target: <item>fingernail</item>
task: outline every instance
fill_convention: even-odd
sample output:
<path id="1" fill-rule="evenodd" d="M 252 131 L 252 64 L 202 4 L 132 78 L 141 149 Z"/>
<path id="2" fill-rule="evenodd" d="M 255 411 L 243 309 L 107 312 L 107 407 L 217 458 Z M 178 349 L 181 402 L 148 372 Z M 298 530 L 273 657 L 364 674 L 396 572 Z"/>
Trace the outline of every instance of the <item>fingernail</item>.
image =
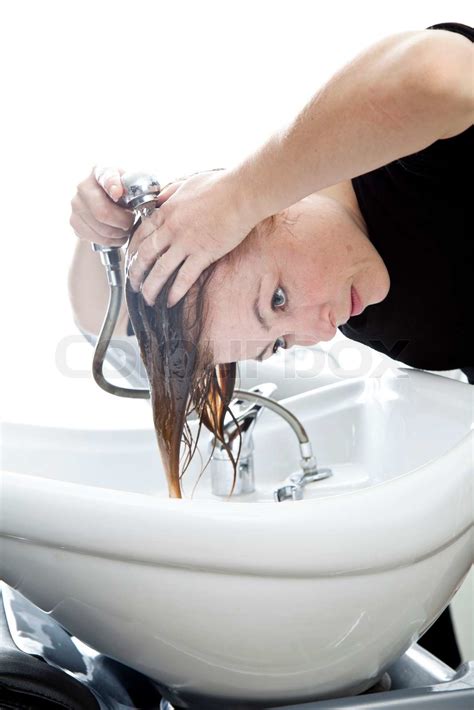
<path id="1" fill-rule="evenodd" d="M 120 192 L 120 188 L 116 185 L 112 185 L 109 190 L 109 194 L 111 198 L 115 201 L 119 198 Z"/>

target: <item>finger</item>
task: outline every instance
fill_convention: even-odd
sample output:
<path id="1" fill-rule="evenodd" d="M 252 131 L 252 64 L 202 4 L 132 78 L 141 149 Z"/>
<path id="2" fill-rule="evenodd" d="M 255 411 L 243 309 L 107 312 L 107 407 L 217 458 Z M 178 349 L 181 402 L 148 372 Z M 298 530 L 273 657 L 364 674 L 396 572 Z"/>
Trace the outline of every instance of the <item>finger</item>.
<path id="1" fill-rule="evenodd" d="M 180 180 L 179 181 L 173 182 L 164 187 L 159 194 L 157 200 L 157 206 L 159 207 L 171 197 L 179 188 L 184 181 Z"/>
<path id="2" fill-rule="evenodd" d="M 150 217 L 143 219 L 139 227 L 135 231 L 129 246 L 129 250 L 133 252 L 138 251 L 140 244 L 154 234 L 162 225 L 164 221 L 164 218 L 159 209 L 154 211 Z"/>
<path id="3" fill-rule="evenodd" d="M 121 180 L 121 175 L 123 172 L 119 168 L 109 167 L 95 166 L 94 171 L 94 175 L 97 181 L 113 201 L 116 202 L 123 196 L 123 186 Z"/>
<path id="4" fill-rule="evenodd" d="M 119 206 L 114 204 L 104 193 L 104 191 L 96 181 L 86 180 L 78 186 L 76 191 L 88 210 L 96 220 L 113 227 L 121 229 L 128 232 L 134 221 L 134 217 L 130 212 Z"/>
<path id="5" fill-rule="evenodd" d="M 72 213 L 70 220 L 70 224 L 76 235 L 79 239 L 104 246 L 109 246 L 118 247 L 125 243 L 126 239 L 122 240 L 122 244 L 116 239 L 108 239 L 95 232 L 82 218 L 78 213 Z"/>
<path id="6" fill-rule="evenodd" d="M 191 287 L 197 280 L 203 271 L 210 263 L 208 259 L 196 256 L 189 256 L 183 263 L 169 292 L 167 306 L 171 307 L 175 305 L 183 298 Z"/>
<path id="7" fill-rule="evenodd" d="M 140 290 L 140 284 L 142 294 L 148 305 L 152 305 L 161 289 L 173 272 L 178 268 L 184 257 L 182 251 L 176 247 L 170 248 L 158 258 L 155 252 L 153 259 L 147 259 L 140 255 L 140 253 L 148 242 L 144 242 L 135 259 L 135 264 L 131 264 L 132 271 L 137 263 L 138 265 L 135 275 L 135 280 L 136 290 Z M 145 279 L 145 273 L 151 268 Z M 148 263 L 147 267 L 143 268 L 144 263 Z M 137 271 L 140 275 L 136 278 Z"/>
<path id="8" fill-rule="evenodd" d="M 97 220 L 96 220 L 79 195 L 76 195 L 71 202 L 73 212 L 81 216 L 82 220 L 96 233 L 105 239 L 118 240 L 119 244 L 123 244 L 127 237 L 123 229 L 115 228 Z"/>
<path id="9" fill-rule="evenodd" d="M 169 249 L 170 245 L 169 239 L 166 233 L 160 233 L 156 232 L 141 243 L 136 253 L 129 248 L 128 252 L 133 259 L 128 272 L 131 287 L 136 291 L 139 291 L 146 274 L 160 257 Z M 179 265 L 179 261 L 176 261 L 175 269 Z M 165 261 L 165 267 L 167 262 Z"/>

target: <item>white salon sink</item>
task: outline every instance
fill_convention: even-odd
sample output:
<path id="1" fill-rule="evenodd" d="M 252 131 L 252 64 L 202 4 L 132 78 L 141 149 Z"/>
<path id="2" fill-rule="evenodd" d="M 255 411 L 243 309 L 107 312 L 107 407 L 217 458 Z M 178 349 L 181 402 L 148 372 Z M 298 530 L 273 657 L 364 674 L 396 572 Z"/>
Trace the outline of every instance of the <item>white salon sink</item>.
<path id="1" fill-rule="evenodd" d="M 473 389 L 467 384 L 415 370 L 401 369 L 381 377 L 344 381 L 293 397 L 283 402 L 304 422 L 320 466 L 331 467 L 334 476 L 306 487 L 304 500 L 274 503 L 272 492 L 297 467 L 299 454 L 295 435 L 279 417 L 267 411 L 254 431 L 257 492 L 234 500 L 213 497 L 205 472 L 192 499 L 168 500 L 153 431 L 84 431 L 5 425 L 1 577 L 94 648 L 154 677 L 184 703 L 205 697 L 221 701 L 226 708 L 294 703 L 363 692 L 420 636 L 446 606 L 473 562 Z M 183 481 L 188 496 L 201 467 L 197 457 Z M 207 436 L 203 436 L 201 450 L 206 452 Z"/>

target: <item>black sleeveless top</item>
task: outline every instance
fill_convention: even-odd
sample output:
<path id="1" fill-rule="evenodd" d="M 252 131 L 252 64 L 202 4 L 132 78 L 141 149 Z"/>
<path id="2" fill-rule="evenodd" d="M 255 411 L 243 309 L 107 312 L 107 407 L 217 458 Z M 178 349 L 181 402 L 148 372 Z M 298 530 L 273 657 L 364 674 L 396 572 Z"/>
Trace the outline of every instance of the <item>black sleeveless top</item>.
<path id="1" fill-rule="evenodd" d="M 472 213 L 474 184 L 472 166 L 474 131 L 472 126 L 462 133 L 449 139 L 439 140 L 422 150 L 352 179 L 352 184 L 372 242 L 386 265 L 391 283 L 388 295 L 382 302 L 368 307 L 362 314 L 353 317 L 339 329 L 347 337 L 365 344 L 399 361 L 416 368 L 432 370 L 462 369 L 474 385 L 473 296 L 473 251 L 474 235 Z M 474 28 L 457 23 L 441 23 L 426 29 L 443 29 L 457 32 L 474 41 Z"/>

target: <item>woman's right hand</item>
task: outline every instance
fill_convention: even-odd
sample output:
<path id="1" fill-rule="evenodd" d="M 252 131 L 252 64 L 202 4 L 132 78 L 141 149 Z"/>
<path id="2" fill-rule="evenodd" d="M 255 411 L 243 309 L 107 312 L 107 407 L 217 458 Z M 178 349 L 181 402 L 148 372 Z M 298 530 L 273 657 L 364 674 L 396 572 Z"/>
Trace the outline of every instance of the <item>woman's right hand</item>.
<path id="1" fill-rule="evenodd" d="M 71 210 L 70 224 L 79 239 L 107 246 L 122 246 L 128 240 L 128 233 L 134 222 L 134 215 L 129 211 L 115 203 L 119 200 L 123 193 L 121 177 L 124 171 L 116 168 L 103 168 L 95 167 L 87 178 L 77 186 L 77 191 L 71 202 Z"/>

